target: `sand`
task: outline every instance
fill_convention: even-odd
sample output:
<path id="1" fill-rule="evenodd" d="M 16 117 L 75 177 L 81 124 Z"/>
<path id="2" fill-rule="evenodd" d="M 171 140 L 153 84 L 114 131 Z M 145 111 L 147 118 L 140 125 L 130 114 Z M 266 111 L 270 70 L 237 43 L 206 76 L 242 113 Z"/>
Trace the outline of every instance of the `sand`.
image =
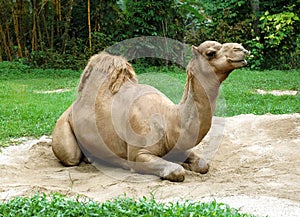
<path id="1" fill-rule="evenodd" d="M 270 217 L 285 216 L 300 216 L 300 114 L 273 115 L 269 114 L 260 116 L 249 114 L 226 118 L 214 118 L 212 129 L 196 149 L 209 161 L 211 167 L 209 172 L 203 175 L 192 172 L 187 172 L 185 182 L 177 183 L 162 180 L 155 176 L 149 175 L 142 175 L 118 168 L 101 165 L 94 165 L 83 163 L 75 167 L 63 167 L 51 152 L 51 138 L 45 136 L 36 140 L 28 140 L 19 145 L 2 148 L 0 155 L 0 201 L 8 200 L 16 196 L 31 196 L 37 192 L 44 193 L 59 192 L 68 196 L 82 195 L 101 202 L 125 194 L 130 197 L 139 198 L 143 196 L 151 197 L 152 194 L 157 200 L 165 202 L 190 200 L 195 201 L 210 201 L 215 199 L 219 202 L 224 202 L 235 208 L 240 208 L 244 212 L 249 212 L 261 216 L 269 215 Z"/>

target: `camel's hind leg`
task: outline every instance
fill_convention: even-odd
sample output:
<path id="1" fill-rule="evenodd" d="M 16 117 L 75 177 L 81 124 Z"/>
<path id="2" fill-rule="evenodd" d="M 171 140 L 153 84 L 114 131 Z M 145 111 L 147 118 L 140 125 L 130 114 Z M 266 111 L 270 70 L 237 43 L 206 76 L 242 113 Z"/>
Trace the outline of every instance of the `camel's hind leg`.
<path id="1" fill-rule="evenodd" d="M 52 148 L 53 152 L 58 159 L 66 166 L 73 166 L 78 165 L 81 161 L 83 155 L 78 145 L 69 122 L 69 117 L 71 110 L 72 106 L 71 106 L 64 112 L 58 120 L 52 134 Z"/>

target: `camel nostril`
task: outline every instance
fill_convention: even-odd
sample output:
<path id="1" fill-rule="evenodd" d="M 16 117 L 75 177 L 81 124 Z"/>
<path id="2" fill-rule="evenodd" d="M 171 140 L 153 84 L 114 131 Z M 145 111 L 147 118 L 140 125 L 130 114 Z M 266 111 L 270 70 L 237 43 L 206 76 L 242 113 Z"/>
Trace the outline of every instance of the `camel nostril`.
<path id="1" fill-rule="evenodd" d="M 250 53 L 248 50 L 244 49 L 244 51 L 243 51 L 246 55 Z"/>

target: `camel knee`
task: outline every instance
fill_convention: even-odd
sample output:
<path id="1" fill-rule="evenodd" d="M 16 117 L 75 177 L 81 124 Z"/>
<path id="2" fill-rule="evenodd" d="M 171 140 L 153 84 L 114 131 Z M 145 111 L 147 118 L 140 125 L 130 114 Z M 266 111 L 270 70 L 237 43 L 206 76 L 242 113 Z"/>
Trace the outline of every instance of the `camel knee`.
<path id="1" fill-rule="evenodd" d="M 81 156 L 80 158 L 76 157 L 72 158 L 71 158 L 60 160 L 63 165 L 66 166 L 75 166 L 79 165 L 81 161 Z"/>

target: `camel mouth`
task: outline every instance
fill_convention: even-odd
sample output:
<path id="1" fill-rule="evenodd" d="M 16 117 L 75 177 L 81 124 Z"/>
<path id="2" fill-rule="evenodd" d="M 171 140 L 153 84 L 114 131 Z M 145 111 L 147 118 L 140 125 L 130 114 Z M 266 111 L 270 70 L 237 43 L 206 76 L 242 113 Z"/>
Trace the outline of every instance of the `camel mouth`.
<path id="1" fill-rule="evenodd" d="M 235 63 L 241 63 L 243 65 L 247 65 L 247 61 L 244 59 L 238 60 L 228 59 L 228 62 Z"/>

